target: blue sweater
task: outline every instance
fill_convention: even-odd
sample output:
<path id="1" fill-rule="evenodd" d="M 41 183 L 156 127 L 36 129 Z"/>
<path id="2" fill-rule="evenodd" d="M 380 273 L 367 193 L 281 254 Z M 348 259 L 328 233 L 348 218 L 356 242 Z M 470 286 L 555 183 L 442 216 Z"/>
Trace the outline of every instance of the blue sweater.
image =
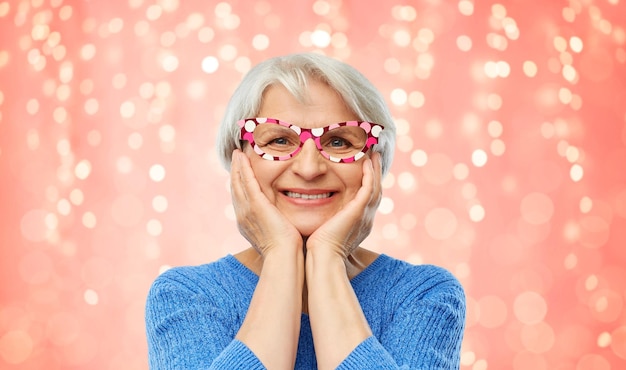
<path id="1" fill-rule="evenodd" d="M 377 259 L 350 281 L 374 335 L 361 342 L 344 360 L 337 369 L 458 369 L 465 316 L 465 299 L 462 287 L 451 274 L 442 268 L 430 265 L 416 266 L 381 254 Z M 150 369 L 265 369 L 262 364 L 243 342 L 234 339 L 242 323 L 259 277 L 229 254 L 213 263 L 197 266 L 172 268 L 159 276 L 153 284 L 147 298 L 146 321 Z M 302 313 L 300 335 L 295 369 L 317 369 L 309 316 Z"/>

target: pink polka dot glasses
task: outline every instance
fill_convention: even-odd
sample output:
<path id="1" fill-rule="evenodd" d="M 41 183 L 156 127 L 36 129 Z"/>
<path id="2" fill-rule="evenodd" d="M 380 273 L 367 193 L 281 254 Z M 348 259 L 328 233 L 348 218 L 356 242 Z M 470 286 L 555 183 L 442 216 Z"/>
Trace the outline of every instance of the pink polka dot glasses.
<path id="1" fill-rule="evenodd" d="M 256 153 L 264 159 L 278 161 L 288 160 L 298 154 L 308 139 L 313 139 L 318 150 L 324 157 L 333 162 L 340 163 L 348 163 L 356 161 L 363 157 L 372 146 L 378 143 L 378 138 L 383 129 L 381 125 L 364 121 L 350 121 L 335 123 L 321 128 L 306 129 L 277 119 L 256 117 L 244 119 L 237 122 L 241 129 L 240 136 L 241 140 L 248 141 Z"/>

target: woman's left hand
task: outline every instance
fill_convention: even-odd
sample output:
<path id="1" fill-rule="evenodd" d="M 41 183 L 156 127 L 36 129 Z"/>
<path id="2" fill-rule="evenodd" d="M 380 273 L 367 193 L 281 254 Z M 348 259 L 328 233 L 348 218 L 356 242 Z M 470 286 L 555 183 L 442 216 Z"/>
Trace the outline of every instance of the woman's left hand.
<path id="1" fill-rule="evenodd" d="M 307 251 L 322 245 L 324 249 L 331 251 L 339 255 L 345 260 L 353 251 L 371 233 L 376 211 L 380 203 L 382 196 L 381 179 L 382 175 L 380 157 L 380 153 L 374 152 L 363 161 L 363 173 L 362 184 L 353 199 L 345 205 L 342 209 L 307 238 L 306 245 Z"/>

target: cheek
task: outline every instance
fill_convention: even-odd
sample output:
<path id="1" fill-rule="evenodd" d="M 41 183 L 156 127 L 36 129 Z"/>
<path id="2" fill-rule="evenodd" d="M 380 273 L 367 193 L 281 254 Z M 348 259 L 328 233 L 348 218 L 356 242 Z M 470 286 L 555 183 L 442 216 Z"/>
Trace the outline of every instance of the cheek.
<path id="1" fill-rule="evenodd" d="M 343 179 L 344 184 L 346 188 L 346 192 L 350 195 L 351 200 L 362 185 L 363 174 L 362 169 L 362 165 L 359 161 L 358 163 L 350 164 L 350 168 L 343 168 L 337 173 L 340 173 Z"/>
<path id="2" fill-rule="evenodd" d="M 274 162 L 263 159 L 253 152 L 251 153 L 246 152 L 250 161 L 251 167 L 261 191 L 273 202 L 274 197 L 272 184 L 279 175 L 280 171 Z"/>

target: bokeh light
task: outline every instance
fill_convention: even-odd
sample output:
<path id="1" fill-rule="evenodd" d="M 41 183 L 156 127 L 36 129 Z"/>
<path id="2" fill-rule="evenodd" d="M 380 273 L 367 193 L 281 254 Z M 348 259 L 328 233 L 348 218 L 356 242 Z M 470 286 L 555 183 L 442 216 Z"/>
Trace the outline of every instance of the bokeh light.
<path id="1" fill-rule="evenodd" d="M 227 173 L 220 167 L 214 149 L 216 131 L 229 96 L 246 71 L 266 57 L 300 51 L 321 52 L 353 64 L 377 85 L 389 104 L 399 129 L 395 161 L 383 184 L 384 194 L 373 231 L 364 246 L 415 263 L 432 263 L 449 269 L 465 285 L 468 305 L 467 326 L 461 356 L 461 369 L 558 369 L 599 370 L 624 368 L 626 361 L 626 4 L 623 0 L 517 1 L 384 1 L 360 3 L 337 0 L 228 2 L 224 1 L 136 0 L 117 1 L 0 0 L 0 369 L 147 369 L 143 308 L 148 288 L 156 276 L 171 266 L 206 263 L 247 246 L 235 226 Z"/>

